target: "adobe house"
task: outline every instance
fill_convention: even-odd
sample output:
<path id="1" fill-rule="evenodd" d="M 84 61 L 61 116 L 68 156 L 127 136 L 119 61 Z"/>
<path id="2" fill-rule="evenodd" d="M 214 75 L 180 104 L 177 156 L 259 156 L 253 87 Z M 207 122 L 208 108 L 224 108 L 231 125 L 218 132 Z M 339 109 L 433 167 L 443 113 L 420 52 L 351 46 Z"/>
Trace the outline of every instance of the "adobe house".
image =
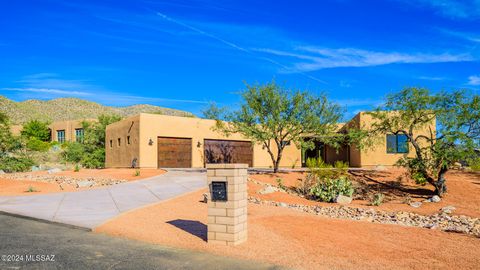
<path id="1" fill-rule="evenodd" d="M 95 122 L 98 119 L 86 119 L 84 120 L 71 120 L 54 122 L 49 125 L 49 128 L 51 133 L 50 140 L 52 141 L 56 141 L 61 143 L 66 142 L 82 142 L 84 134 L 84 130 L 82 124 L 83 121 Z M 12 133 L 17 136 L 21 134 L 21 130 L 23 129 L 23 125 L 12 125 L 11 128 Z"/>
<path id="2" fill-rule="evenodd" d="M 272 162 L 268 153 L 261 145 L 253 143 L 239 134 L 233 134 L 228 137 L 211 129 L 215 126 L 215 120 L 141 113 L 141 114 L 126 118 L 118 122 L 108 125 L 106 129 L 106 168 L 136 167 L 145 168 L 204 168 L 206 163 L 247 163 L 250 167 L 263 168 L 272 168 Z M 409 147 L 402 135 L 385 134 L 378 139 L 378 144 L 375 148 L 368 150 L 359 150 L 354 146 L 344 146 L 337 150 L 315 140 L 315 150 L 298 149 L 294 144 L 286 146 L 281 162 L 280 167 L 287 168 L 299 168 L 304 166 L 307 158 L 320 157 L 328 163 L 332 163 L 338 160 L 347 162 L 353 167 L 393 166 L 399 158 L 405 155 L 414 156 L 413 151 Z M 339 132 L 350 126 L 368 126 L 372 121 L 371 116 L 364 113 L 359 113 L 351 120 L 345 124 L 340 125 Z M 436 123 L 432 123 L 433 129 Z M 316 138 L 307 138 L 313 140 Z"/>
<path id="3" fill-rule="evenodd" d="M 87 121 L 91 122 L 98 121 L 95 119 L 86 119 L 84 120 L 73 120 L 54 122 L 49 125 L 51 132 L 51 141 L 56 141 L 61 143 L 66 142 L 82 142 L 84 134 L 84 130 L 82 124 L 83 121 Z"/>

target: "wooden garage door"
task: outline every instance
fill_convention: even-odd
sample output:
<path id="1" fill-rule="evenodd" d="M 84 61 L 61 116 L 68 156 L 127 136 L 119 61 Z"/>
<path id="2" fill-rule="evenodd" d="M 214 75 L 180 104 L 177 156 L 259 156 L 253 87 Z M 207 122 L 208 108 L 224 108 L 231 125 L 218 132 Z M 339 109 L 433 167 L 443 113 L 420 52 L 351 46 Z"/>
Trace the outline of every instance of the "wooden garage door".
<path id="1" fill-rule="evenodd" d="M 180 138 L 158 137 L 158 168 L 190 168 L 192 165 L 192 140 L 189 138 Z"/>
<path id="2" fill-rule="evenodd" d="M 251 168 L 253 164 L 253 151 L 251 142 L 238 141 L 224 140 L 208 140 L 204 140 L 205 158 L 205 163 L 243 163 L 248 164 Z"/>

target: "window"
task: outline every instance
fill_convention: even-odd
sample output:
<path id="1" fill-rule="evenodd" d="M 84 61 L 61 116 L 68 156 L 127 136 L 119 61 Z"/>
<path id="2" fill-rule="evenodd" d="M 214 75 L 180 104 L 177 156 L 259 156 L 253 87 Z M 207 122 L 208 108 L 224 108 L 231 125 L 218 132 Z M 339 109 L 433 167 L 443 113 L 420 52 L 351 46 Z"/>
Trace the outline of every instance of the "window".
<path id="1" fill-rule="evenodd" d="M 57 141 L 61 143 L 64 143 L 65 141 L 65 130 L 57 130 Z"/>
<path id="2" fill-rule="evenodd" d="M 109 141 L 110 147 L 111 149 L 113 146 L 113 140 L 111 140 Z"/>
<path id="3" fill-rule="evenodd" d="M 130 145 L 130 136 L 127 136 L 127 144 Z"/>
<path id="4" fill-rule="evenodd" d="M 78 128 L 80 129 L 75 129 L 75 132 L 76 142 L 83 143 L 84 137 L 84 129 L 82 128 Z"/>
<path id="5" fill-rule="evenodd" d="M 387 144 L 387 153 L 408 153 L 409 151 L 408 143 L 408 139 L 406 135 L 402 134 L 387 134 L 386 142 Z"/>
<path id="6" fill-rule="evenodd" d="M 118 138 L 118 146 L 121 146 L 121 138 Z"/>

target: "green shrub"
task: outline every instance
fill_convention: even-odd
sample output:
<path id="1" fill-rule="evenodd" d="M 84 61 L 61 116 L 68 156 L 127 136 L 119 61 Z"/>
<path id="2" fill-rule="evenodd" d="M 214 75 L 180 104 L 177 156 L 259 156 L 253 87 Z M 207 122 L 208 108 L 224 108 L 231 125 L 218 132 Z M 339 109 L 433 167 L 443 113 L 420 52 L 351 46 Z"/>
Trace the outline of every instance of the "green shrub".
<path id="1" fill-rule="evenodd" d="M 340 161 L 336 161 L 333 166 L 324 162 L 321 158 L 308 158 L 306 162 L 310 174 L 314 174 L 316 178 L 323 179 L 335 179 L 347 176 L 348 168 L 348 163 Z"/>
<path id="2" fill-rule="evenodd" d="M 79 143 L 75 142 L 67 142 L 61 147 L 63 148 L 62 155 L 63 159 L 68 162 L 77 163 L 81 162 L 85 155 L 85 150 L 83 145 Z"/>
<path id="3" fill-rule="evenodd" d="M 25 191 L 28 192 L 38 192 L 38 190 L 32 186 L 28 186 L 30 187 Z"/>
<path id="4" fill-rule="evenodd" d="M 427 180 L 422 173 L 418 172 L 411 172 L 411 177 L 417 184 L 421 185 L 425 185 L 427 182 Z"/>
<path id="5" fill-rule="evenodd" d="M 338 195 L 342 195 L 351 197 L 354 191 L 351 181 L 345 177 L 341 177 L 336 179 L 324 179 L 319 181 L 312 187 L 310 191 L 310 195 L 315 199 L 326 202 L 332 202 Z"/>
<path id="6" fill-rule="evenodd" d="M 21 133 L 22 136 L 28 139 L 30 139 L 34 138 L 44 142 L 48 142 L 50 139 L 50 130 L 48 126 L 49 124 L 48 122 L 44 122 L 36 120 L 31 120 L 24 125 L 22 130 Z"/>
<path id="7" fill-rule="evenodd" d="M 11 157 L 5 156 L 7 157 L 0 158 L 0 170 L 4 170 L 3 171 L 8 173 L 29 171 L 34 164 L 35 166 L 35 164 L 32 159 L 24 157 Z"/>
<path id="8" fill-rule="evenodd" d="M 334 166 L 335 169 L 339 170 L 343 170 L 347 171 L 349 167 L 349 166 L 348 162 L 341 161 L 339 160 L 340 161 L 335 161 Z"/>
<path id="9" fill-rule="evenodd" d="M 35 137 L 32 137 L 27 140 L 26 145 L 27 149 L 34 151 L 45 152 L 49 150 L 50 148 L 50 143 L 48 142 L 43 141 Z"/>
<path id="10" fill-rule="evenodd" d="M 74 168 L 74 172 L 79 172 L 80 170 L 80 165 L 78 164 L 76 164 Z"/>
<path id="11" fill-rule="evenodd" d="M 382 204 L 384 199 L 384 194 L 380 193 L 376 193 L 373 197 L 371 203 L 371 205 L 378 206 Z"/>
<path id="12" fill-rule="evenodd" d="M 105 164 L 105 149 L 101 148 L 96 148 L 93 152 L 89 153 L 85 153 L 84 156 L 81 161 L 82 165 L 86 168 L 95 169 L 100 168 L 104 168 Z"/>
<path id="13" fill-rule="evenodd" d="M 281 178 L 277 178 L 276 180 L 278 188 L 282 189 L 283 190 L 287 190 L 287 188 L 283 183 L 283 179 Z"/>
<path id="14" fill-rule="evenodd" d="M 134 176 L 138 177 L 139 175 L 140 177 L 140 170 L 137 169 L 135 172 Z"/>
<path id="15" fill-rule="evenodd" d="M 332 168 L 332 166 L 324 162 L 322 158 L 308 158 L 306 162 L 306 166 L 311 170 L 322 168 Z"/>
<path id="16" fill-rule="evenodd" d="M 472 159 L 467 163 L 469 163 L 469 167 L 474 171 L 480 171 L 480 158 L 474 158 L 476 159 Z"/>
<path id="17" fill-rule="evenodd" d="M 396 165 L 399 166 L 407 168 L 408 173 L 410 176 L 410 178 L 414 180 L 417 184 L 421 185 L 425 185 L 427 182 L 425 175 L 421 172 L 426 170 L 425 166 L 427 166 L 422 162 L 417 159 L 419 158 L 414 158 L 406 157 L 399 159 L 396 163 Z"/>

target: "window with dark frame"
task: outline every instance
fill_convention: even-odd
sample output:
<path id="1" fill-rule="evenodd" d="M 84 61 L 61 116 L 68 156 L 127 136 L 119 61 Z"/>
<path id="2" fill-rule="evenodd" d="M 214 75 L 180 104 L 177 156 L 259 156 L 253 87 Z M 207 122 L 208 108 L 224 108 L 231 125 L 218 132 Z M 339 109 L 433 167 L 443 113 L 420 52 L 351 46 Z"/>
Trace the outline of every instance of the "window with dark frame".
<path id="1" fill-rule="evenodd" d="M 127 144 L 130 145 L 130 136 L 127 136 Z"/>
<path id="2" fill-rule="evenodd" d="M 84 129 L 82 128 L 77 128 L 79 129 L 75 129 L 75 134 L 76 142 L 83 143 L 84 137 Z"/>
<path id="3" fill-rule="evenodd" d="M 65 141 L 65 130 L 57 130 L 57 141 L 61 143 L 64 143 Z"/>
<path id="4" fill-rule="evenodd" d="M 387 134 L 386 141 L 387 153 L 391 154 L 402 153 L 408 153 L 409 151 L 408 142 L 408 138 L 406 135 L 402 134 Z"/>
<path id="5" fill-rule="evenodd" d="M 113 146 L 113 140 L 110 140 L 110 148 L 114 147 Z"/>
<path id="6" fill-rule="evenodd" d="M 118 138 L 118 145 L 120 148 L 121 144 L 121 138 Z"/>

